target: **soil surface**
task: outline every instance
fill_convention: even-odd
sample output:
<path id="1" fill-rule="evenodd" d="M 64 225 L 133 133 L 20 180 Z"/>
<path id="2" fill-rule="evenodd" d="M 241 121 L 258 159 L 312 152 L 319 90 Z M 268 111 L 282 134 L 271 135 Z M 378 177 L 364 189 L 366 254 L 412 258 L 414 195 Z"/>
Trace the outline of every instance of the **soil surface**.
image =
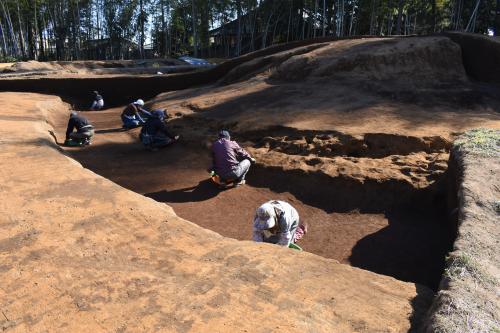
<path id="1" fill-rule="evenodd" d="M 78 61 L 57 61 L 45 62 L 31 61 L 0 65 L 0 78 L 14 78 L 18 77 L 23 78 L 42 76 L 51 77 L 86 77 L 106 75 L 155 74 L 161 71 L 163 74 L 170 73 L 191 71 L 201 67 L 193 66 L 184 61 L 176 59 L 146 59 L 142 60 L 138 60 Z"/>
<path id="2" fill-rule="evenodd" d="M 206 170 L 212 163 L 207 149 L 184 142 L 156 152 L 147 152 L 138 141 L 139 128 L 131 131 L 122 131 L 119 116 L 121 108 L 100 112 L 84 113 L 99 129 L 92 145 L 83 149 L 67 149 L 85 167 L 125 187 L 171 206 L 179 216 L 228 237 L 244 240 L 251 240 L 254 211 L 259 205 L 271 199 L 286 200 L 296 207 L 303 221 L 310 225 L 310 233 L 299 244 L 307 251 L 379 273 L 393 276 L 401 280 L 418 282 L 437 289 L 444 262 L 444 256 L 450 245 L 450 240 L 440 212 L 420 210 L 361 213 L 357 211 L 342 213 L 335 212 L 329 207 L 306 204 L 294 195 L 292 185 L 290 191 L 278 192 L 260 185 L 252 169 L 248 176 L 248 185 L 221 191 L 209 180 Z M 262 168 L 259 177 L 268 177 Z M 65 128 L 59 127 L 60 132 Z"/>
<path id="3" fill-rule="evenodd" d="M 12 332 L 89 332 L 162 331 L 183 332 L 406 332 L 417 327 L 429 306 L 432 294 L 427 288 L 340 264 L 333 260 L 268 244 L 230 240 L 177 217 L 168 206 L 127 190 L 84 168 L 65 154 L 54 142 L 52 125 L 68 117 L 67 107 L 58 98 L 33 94 L 0 93 L 0 103 L 11 106 L 0 111 L 0 184 L 1 189 L 0 250 L 0 328 Z M 125 168 L 129 177 L 157 172 L 156 163 L 138 164 L 131 158 L 129 164 L 135 168 Z M 125 155 L 147 156 L 122 134 L 123 143 L 113 143 L 113 147 Z M 95 147 L 103 146 L 110 138 L 99 132 Z M 120 167 L 115 167 L 117 175 L 125 176 Z M 165 156 L 165 150 L 156 156 Z"/>
<path id="4" fill-rule="evenodd" d="M 180 216 L 226 236 L 242 240 L 250 240 L 253 213 L 260 204 L 271 199 L 288 200 L 297 208 L 302 219 L 310 225 L 310 232 L 301 244 L 305 250 L 406 281 L 418 282 L 437 289 L 446 256 L 453 240 L 443 202 L 447 164 L 451 142 L 458 133 L 475 126 L 500 127 L 499 102 L 487 87 L 469 82 L 462 65 L 459 46 L 442 36 L 416 39 L 391 39 L 347 40 L 302 47 L 249 61 L 235 68 L 215 85 L 161 94 L 147 105 L 152 108 L 166 108 L 171 116 L 170 128 L 183 136 L 183 142 L 158 152 L 146 152 L 138 141 L 138 130 L 122 132 L 119 118 L 120 108 L 86 114 L 98 129 L 94 144 L 84 149 L 72 149 L 71 154 L 85 166 L 125 187 L 172 206 Z M 209 146 L 217 130 L 224 127 L 232 130 L 236 137 L 259 161 L 249 172 L 247 186 L 220 192 L 210 183 L 205 170 L 210 166 Z"/>
<path id="5" fill-rule="evenodd" d="M 253 213 L 259 205 L 270 199 L 283 199 L 295 206 L 304 222 L 308 223 L 310 231 L 299 244 L 308 252 L 402 280 L 414 282 L 436 289 L 443 271 L 444 259 L 453 241 L 453 214 L 446 210 L 447 165 L 451 143 L 461 132 L 474 127 L 500 128 L 500 104 L 498 87 L 470 81 L 464 70 L 459 46 L 444 37 L 361 39 L 318 43 L 254 58 L 235 67 L 217 83 L 201 87 L 163 93 L 147 103 L 148 108 L 166 108 L 170 116 L 168 126 L 183 138 L 180 143 L 156 152 L 147 152 L 138 141 L 139 129 L 123 131 L 119 117 L 122 107 L 84 113 L 96 127 L 96 134 L 92 146 L 63 149 L 87 168 L 127 188 L 168 205 L 157 204 L 138 195 L 133 207 L 172 207 L 179 216 L 230 238 L 250 241 Z M 210 144 L 220 128 L 229 129 L 233 135 L 258 160 L 248 174 L 248 185 L 220 192 L 210 181 L 206 170 L 210 165 Z M 68 112 L 43 105 L 39 122 L 47 118 L 56 130 L 52 137 L 62 143 Z M 25 108 L 33 108 L 32 101 L 41 99 L 22 100 L 23 95 L 7 94 L 15 101 L 12 112 Z M 197 236 L 202 245 L 216 235 L 194 227 L 188 231 L 189 238 Z M 349 324 L 353 331 L 380 331 L 358 320 Z M 111 213 L 131 221 L 137 216 L 122 213 L 132 203 L 128 201 Z M 104 86 L 92 88 L 104 92 L 112 86 L 111 79 L 95 81 Z M 24 119 L 8 113 L 4 121 Z M 187 252 L 188 245 L 181 243 L 182 251 Z M 149 89 L 149 78 L 141 89 Z M 258 246 L 251 242 L 235 242 L 252 246 Z M 137 230 L 146 222 L 139 219 Z M 23 234 L 13 240 L 28 238 Z M 299 253 L 304 256 L 317 257 L 307 253 Z M 366 310 L 355 307 L 360 314 Z M 323 293 L 315 289 L 314 296 Z M 390 331 L 393 326 L 381 326 Z M 406 331 L 398 326 L 394 331 Z M 270 246 L 275 251 L 285 250 Z"/>

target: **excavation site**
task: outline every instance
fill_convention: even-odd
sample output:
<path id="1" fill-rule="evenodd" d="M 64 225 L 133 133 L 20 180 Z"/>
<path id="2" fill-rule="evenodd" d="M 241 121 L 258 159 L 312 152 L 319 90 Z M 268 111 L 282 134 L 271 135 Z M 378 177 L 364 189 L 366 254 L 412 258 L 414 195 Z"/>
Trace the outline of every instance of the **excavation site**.
<path id="1" fill-rule="evenodd" d="M 0 79 L 0 100 L 10 107 L 0 113 L 2 154 L 3 214 L 7 217 L 0 240 L 0 275 L 6 283 L 0 290 L 0 304 L 6 318 L 1 327 L 15 331 L 69 330 L 211 332 L 434 332 L 439 322 L 458 320 L 442 296 L 482 300 L 484 320 L 498 320 L 498 301 L 492 296 L 499 285 L 487 282 L 480 295 L 462 292 L 453 274 L 454 252 L 467 246 L 461 236 L 482 248 L 473 252 L 486 270 L 498 268 L 498 250 L 490 249 L 487 240 L 498 236 L 498 226 L 476 223 L 473 229 L 466 229 L 468 198 L 498 197 L 498 131 L 500 127 L 500 80 L 490 72 L 500 69 L 500 42 L 469 34 L 451 34 L 422 37 L 323 39 L 286 43 L 244 55 L 216 65 L 197 69 L 181 63 L 162 64 L 182 67 L 161 76 L 135 69 L 124 74 L 99 63 L 98 74 L 85 72 L 62 73 L 47 69 L 41 76 L 34 64 Z M 289 202 L 309 229 L 298 243 L 303 252 L 251 241 L 256 208 L 271 199 Z M 243 185 L 222 189 L 210 179 L 212 148 L 220 130 L 226 130 L 254 159 Z M 147 150 L 140 140 L 141 127 L 127 129 L 122 126 L 121 111 L 137 99 L 144 99 L 146 110 L 167 110 L 166 128 L 181 139 L 163 149 Z M 88 119 L 96 131 L 90 145 L 73 147 L 64 146 L 68 118 L 74 111 Z M 481 127 L 481 143 L 493 136 L 493 155 L 477 157 L 463 153 L 464 134 Z M 104 96 L 106 108 L 90 112 L 88 98 L 94 89 Z M 493 203 L 478 205 L 485 222 L 495 218 Z M 482 186 L 466 186 L 477 173 Z M 271 326 L 256 328 L 253 323 L 268 319 Z M 477 232 L 486 234 L 481 242 L 472 242 Z M 26 312 L 28 303 L 38 304 Z M 467 279 L 479 276 L 464 273 Z"/>

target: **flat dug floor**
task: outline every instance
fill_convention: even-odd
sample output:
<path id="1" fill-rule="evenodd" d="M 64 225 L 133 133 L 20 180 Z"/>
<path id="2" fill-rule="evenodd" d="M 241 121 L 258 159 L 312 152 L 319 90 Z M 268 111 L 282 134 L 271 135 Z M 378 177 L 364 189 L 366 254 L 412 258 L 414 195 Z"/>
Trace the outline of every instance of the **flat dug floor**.
<path id="1" fill-rule="evenodd" d="M 85 167 L 127 188 L 173 207 L 179 216 L 225 236 L 241 240 L 251 240 L 254 212 L 259 205 L 271 199 L 286 200 L 296 207 L 303 221 L 309 224 L 310 232 L 300 243 L 304 250 L 351 265 L 394 277 L 404 281 L 418 282 L 435 289 L 439 282 L 443 267 L 445 254 L 450 245 L 450 237 L 441 211 L 410 210 L 403 209 L 374 213 L 363 213 L 355 211 L 341 213 L 333 211 L 331 207 L 309 205 L 294 196 L 295 185 L 293 175 L 289 179 L 289 184 L 282 184 L 290 190 L 277 192 L 272 189 L 253 185 L 266 182 L 266 171 L 257 166 L 249 172 L 247 185 L 223 191 L 219 190 L 208 178 L 206 170 L 211 164 L 209 151 L 193 144 L 181 143 L 156 152 L 147 152 L 137 139 L 139 130 L 121 131 L 120 108 L 101 112 L 89 112 L 84 114 L 98 127 L 96 138 L 92 145 L 83 149 L 67 149 Z M 338 195 L 349 195 L 340 191 Z"/>

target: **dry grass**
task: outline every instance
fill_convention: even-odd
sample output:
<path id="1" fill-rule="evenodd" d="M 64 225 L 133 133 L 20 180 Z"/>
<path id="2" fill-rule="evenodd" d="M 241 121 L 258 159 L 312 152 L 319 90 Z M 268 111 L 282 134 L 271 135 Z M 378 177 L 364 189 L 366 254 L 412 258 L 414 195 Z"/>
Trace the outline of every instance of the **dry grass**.
<path id="1" fill-rule="evenodd" d="M 497 283 L 496 279 L 483 270 L 480 265 L 473 257 L 465 253 L 461 252 L 448 258 L 448 266 L 445 271 L 444 275 L 448 278 L 452 280 L 458 279 L 463 280 L 469 277 L 480 283 L 481 285 L 486 286 L 496 285 Z"/>
<path id="2" fill-rule="evenodd" d="M 482 128 L 478 128 L 465 132 L 460 138 L 455 141 L 454 145 L 462 152 L 469 154 L 476 154 L 488 156 L 500 156 L 500 130 Z"/>

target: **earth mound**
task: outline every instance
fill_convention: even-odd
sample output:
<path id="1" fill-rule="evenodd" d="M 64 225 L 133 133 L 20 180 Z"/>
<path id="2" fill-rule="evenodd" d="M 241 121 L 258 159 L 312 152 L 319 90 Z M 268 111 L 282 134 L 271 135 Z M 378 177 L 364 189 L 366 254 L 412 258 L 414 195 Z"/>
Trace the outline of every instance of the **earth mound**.
<path id="1" fill-rule="evenodd" d="M 196 68 L 186 62 L 178 59 L 155 59 L 151 60 L 119 60 L 97 61 L 58 61 L 42 62 L 36 61 L 18 62 L 13 64 L 9 67 L 4 68 L 2 72 L 4 77 L 7 76 L 11 77 L 17 75 L 25 76 L 34 75 L 67 75 L 71 74 L 88 75 L 127 74 L 155 74 L 159 71 L 169 72 L 184 71 Z"/>

